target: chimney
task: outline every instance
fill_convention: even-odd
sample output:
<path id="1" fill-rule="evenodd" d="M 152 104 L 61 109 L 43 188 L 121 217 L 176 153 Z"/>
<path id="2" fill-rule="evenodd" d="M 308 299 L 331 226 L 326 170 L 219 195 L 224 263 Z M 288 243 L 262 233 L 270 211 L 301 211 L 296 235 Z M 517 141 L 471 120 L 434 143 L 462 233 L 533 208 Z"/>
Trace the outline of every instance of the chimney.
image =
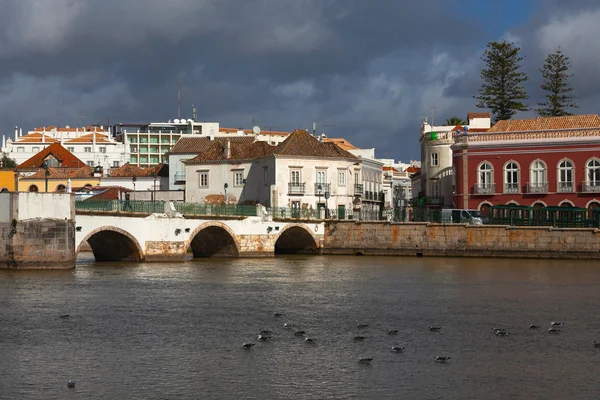
<path id="1" fill-rule="evenodd" d="M 15 132 L 14 130 L 15 134 L 15 143 L 18 139 L 18 128 L 19 127 L 15 126 Z"/>
<path id="2" fill-rule="evenodd" d="M 231 158 L 231 145 L 229 140 L 227 140 L 225 146 L 225 158 L 227 159 Z"/>
<path id="3" fill-rule="evenodd" d="M 23 132 L 22 134 L 22 128 L 20 128 L 19 131 L 19 137 L 22 137 Z"/>

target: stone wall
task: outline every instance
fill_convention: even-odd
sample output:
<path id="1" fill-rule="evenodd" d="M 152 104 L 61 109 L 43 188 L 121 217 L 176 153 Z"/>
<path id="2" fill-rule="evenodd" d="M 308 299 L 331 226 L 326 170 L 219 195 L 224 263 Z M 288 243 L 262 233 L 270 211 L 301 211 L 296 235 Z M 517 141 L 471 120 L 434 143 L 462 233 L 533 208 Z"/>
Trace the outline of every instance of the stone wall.
<path id="1" fill-rule="evenodd" d="M 33 269 L 69 269 L 75 267 L 75 234 L 74 211 L 74 196 L 67 194 L 58 195 L 50 193 L 44 198 L 45 194 L 35 193 L 11 193 L 3 197 L 4 204 L 10 211 L 10 221 L 0 221 L 0 268 Z M 51 218 L 51 213 L 43 204 L 49 204 L 57 210 L 60 218 Z M 44 210 L 38 214 L 42 217 L 35 218 L 35 209 Z M 28 205 L 25 210 L 22 205 Z"/>
<path id="2" fill-rule="evenodd" d="M 322 250 L 323 254 L 403 255 L 412 256 L 461 256 L 484 257 L 523 257 L 546 258 L 577 258 L 600 259 L 600 231 L 596 229 L 556 228 L 546 227 L 514 227 L 487 225 L 478 226 L 455 224 L 403 223 L 362 222 L 330 222 L 326 224 L 324 241 Z"/>

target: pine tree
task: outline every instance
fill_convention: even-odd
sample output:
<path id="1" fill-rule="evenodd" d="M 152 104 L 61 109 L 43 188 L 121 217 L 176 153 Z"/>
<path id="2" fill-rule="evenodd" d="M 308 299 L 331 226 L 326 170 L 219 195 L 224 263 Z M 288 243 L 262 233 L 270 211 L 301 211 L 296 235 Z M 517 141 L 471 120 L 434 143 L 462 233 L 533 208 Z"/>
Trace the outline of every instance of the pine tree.
<path id="1" fill-rule="evenodd" d="M 574 90 L 566 81 L 574 75 L 567 73 L 571 65 L 569 61 L 569 57 L 565 56 L 559 48 L 556 52 L 548 55 L 543 66 L 540 70 L 544 82 L 539 86 L 545 91 L 549 93 L 544 96 L 548 99 L 544 102 L 537 103 L 540 108 L 535 109 L 536 113 L 542 117 L 574 115 L 566 110 L 569 108 L 579 108 L 575 101 L 577 97 L 570 93 Z"/>
<path id="2" fill-rule="evenodd" d="M 6 153 L 2 153 L 0 157 L 0 168 L 16 168 L 17 166 L 15 160 L 11 159 Z"/>
<path id="3" fill-rule="evenodd" d="M 511 43 L 503 41 L 488 43 L 481 59 L 485 62 L 487 68 L 481 69 L 481 77 L 484 82 L 479 90 L 479 96 L 474 96 L 477 101 L 476 107 L 490 109 L 494 120 L 496 121 L 509 119 L 519 111 L 529 111 L 529 106 L 521 101 L 529 98 L 522 84 L 529 79 L 526 74 L 520 70 L 520 62 L 524 59 L 519 54 L 520 48 Z"/>
<path id="4" fill-rule="evenodd" d="M 461 118 L 456 116 L 452 116 L 446 120 L 446 126 L 451 126 L 464 125 L 468 124 Z"/>

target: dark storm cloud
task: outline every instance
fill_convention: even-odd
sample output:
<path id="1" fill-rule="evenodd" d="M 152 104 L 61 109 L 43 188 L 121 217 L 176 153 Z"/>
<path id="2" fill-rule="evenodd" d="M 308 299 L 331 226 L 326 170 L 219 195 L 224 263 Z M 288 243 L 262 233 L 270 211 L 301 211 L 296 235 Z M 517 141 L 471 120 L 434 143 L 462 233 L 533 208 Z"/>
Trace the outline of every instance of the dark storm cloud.
<path id="1" fill-rule="evenodd" d="M 415 2 L 391 0 L 144 0 L 43 0 L 7 0 L 0 17 L 0 127 L 5 134 L 11 133 L 11 126 L 21 125 L 26 129 L 41 125 L 118 122 L 138 122 L 164 120 L 176 117 L 176 81 L 180 80 L 182 87 L 182 115 L 190 116 L 192 103 L 198 110 L 200 120 L 219 121 L 223 127 L 248 127 L 254 117 L 263 126 L 274 126 L 280 130 L 310 127 L 314 120 L 332 136 L 344 136 L 359 147 L 388 148 L 388 156 L 405 159 L 418 157 L 418 128 L 421 116 L 427 115 L 433 105 L 439 105 L 439 119 L 474 110 L 471 94 L 478 86 L 477 62 L 485 34 L 480 22 L 461 20 L 456 1 L 426 0 Z M 468 22 L 469 29 L 454 29 Z M 537 32 L 533 25 L 527 32 Z"/>

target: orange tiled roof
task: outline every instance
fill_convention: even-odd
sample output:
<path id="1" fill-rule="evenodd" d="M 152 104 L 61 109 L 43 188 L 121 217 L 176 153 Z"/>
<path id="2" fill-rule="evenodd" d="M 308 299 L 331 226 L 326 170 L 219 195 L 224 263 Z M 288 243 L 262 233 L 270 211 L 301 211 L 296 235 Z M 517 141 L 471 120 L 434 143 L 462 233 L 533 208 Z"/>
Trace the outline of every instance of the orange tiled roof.
<path id="1" fill-rule="evenodd" d="M 328 138 L 323 140 L 325 141 L 323 142 L 329 143 L 333 143 L 344 150 L 350 150 L 359 149 L 353 145 L 345 139 L 341 138 Z"/>
<path id="2" fill-rule="evenodd" d="M 100 133 L 91 133 L 89 134 L 83 135 L 78 138 L 68 139 L 70 140 L 65 140 L 65 143 L 93 143 L 95 135 L 96 143 L 110 143 L 109 139 L 108 141 L 108 136 Z"/>
<path id="3" fill-rule="evenodd" d="M 59 168 L 49 167 L 48 170 L 49 173 L 48 178 L 51 179 L 80 179 L 91 178 L 93 175 L 93 168 L 88 166 L 84 166 L 80 168 Z M 46 179 L 46 170 L 43 168 L 39 168 L 39 170 L 33 174 L 26 177 L 20 178 L 25 180 L 30 179 Z"/>
<path id="4" fill-rule="evenodd" d="M 283 142 L 276 146 L 271 146 L 267 143 L 262 141 L 258 141 L 248 144 L 233 142 L 229 143 L 231 153 L 229 159 L 225 155 L 227 141 L 214 141 L 211 147 L 192 159 L 184 162 L 187 164 L 232 160 L 238 161 L 243 160 L 252 160 L 261 158 L 272 155 L 279 156 L 336 158 L 356 159 L 357 157 L 347 151 L 340 148 L 333 143 L 325 143 L 320 141 L 307 132 L 302 130 L 296 130 L 286 138 Z"/>
<path id="5" fill-rule="evenodd" d="M 480 118 L 491 118 L 491 116 L 489 112 L 471 112 L 467 114 L 467 120 L 471 119 Z"/>
<path id="6" fill-rule="evenodd" d="M 385 171 L 400 172 L 400 171 L 393 167 L 388 166 L 384 166 L 383 165 L 382 170 Z"/>
<path id="7" fill-rule="evenodd" d="M 412 166 L 409 166 L 406 170 L 407 173 L 416 173 L 421 171 L 421 168 Z"/>
<path id="8" fill-rule="evenodd" d="M 596 128 L 600 127 L 600 117 L 594 113 L 589 115 L 582 115 L 570 116 L 537 118 L 517 120 L 503 120 L 499 121 L 487 131 L 488 133 L 499 132 L 541 131 L 546 130 L 575 129 L 582 128 Z"/>
<path id="9" fill-rule="evenodd" d="M 47 127 L 37 127 L 32 130 L 35 131 L 41 132 L 45 131 L 48 132 L 56 129 L 57 132 L 77 132 L 75 131 L 82 132 L 106 132 L 102 128 L 97 126 L 75 127 L 68 127 L 70 128 L 62 127 L 49 126 Z"/>
<path id="10" fill-rule="evenodd" d="M 59 143 L 55 142 L 46 148 L 19 165 L 18 168 L 37 168 L 41 167 L 46 159 L 51 155 L 59 161 L 62 168 L 77 168 L 86 165 L 76 157 Z"/>
<path id="11" fill-rule="evenodd" d="M 133 165 L 129 163 L 127 163 L 118 168 L 111 168 L 109 173 L 110 177 L 121 177 L 125 178 L 132 177 L 152 177 L 154 173 L 157 176 L 168 176 L 168 169 L 167 165 L 163 164 L 159 164 L 153 167 L 144 168 Z"/>
<path id="12" fill-rule="evenodd" d="M 51 143 L 56 142 L 56 140 L 50 136 L 39 133 L 34 133 L 26 135 L 25 135 L 19 138 L 18 138 L 16 142 L 14 142 L 15 144 L 22 143 L 42 143 L 42 139 L 45 142 Z"/>
<path id="13" fill-rule="evenodd" d="M 97 186 L 88 190 L 95 191 L 101 191 L 101 192 L 88 198 L 87 200 L 119 200 L 121 197 L 121 193 L 126 192 L 131 192 L 131 189 L 119 186 L 112 186 L 106 187 Z"/>
<path id="14" fill-rule="evenodd" d="M 210 148 L 214 142 L 220 142 L 224 143 L 228 140 L 232 143 L 242 143 L 249 144 L 255 141 L 254 137 L 233 136 L 229 138 L 225 137 L 215 137 L 213 141 L 208 137 L 181 137 L 169 152 L 169 154 L 198 154 Z"/>

